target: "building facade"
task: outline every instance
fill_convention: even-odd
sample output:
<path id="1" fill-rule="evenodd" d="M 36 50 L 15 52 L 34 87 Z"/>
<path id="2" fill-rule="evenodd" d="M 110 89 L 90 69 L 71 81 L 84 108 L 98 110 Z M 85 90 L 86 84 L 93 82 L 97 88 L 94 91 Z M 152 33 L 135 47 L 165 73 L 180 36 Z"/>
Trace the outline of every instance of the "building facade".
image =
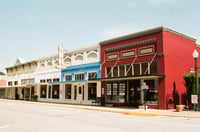
<path id="1" fill-rule="evenodd" d="M 23 99 L 30 100 L 33 96 L 37 94 L 37 86 L 35 82 L 36 78 L 37 61 L 36 60 L 28 62 L 25 62 L 22 58 L 18 58 L 14 66 L 8 67 L 6 68 L 7 72 L 7 84 L 6 93 L 5 97 L 9 99 Z"/>
<path id="2" fill-rule="evenodd" d="M 101 78 L 101 73 L 100 66 L 101 68 L 100 57 L 100 48 L 99 44 L 95 44 L 90 46 L 81 48 L 76 50 L 70 51 L 65 54 L 65 64 L 67 64 L 65 69 L 62 69 L 61 74 L 62 85 L 63 89 L 64 97 L 65 102 L 69 103 L 78 104 L 83 104 L 92 105 L 93 99 L 94 101 L 97 97 L 101 97 L 101 82 L 96 80 L 94 81 L 89 81 L 87 80 Z"/>
<path id="3" fill-rule="evenodd" d="M 192 57 L 192 53 L 196 47 L 195 39 L 174 31 L 165 27 L 159 27 L 157 28 L 151 29 L 123 36 L 100 42 L 101 48 L 101 52 L 102 72 L 101 71 L 102 79 L 101 77 L 102 85 L 102 97 L 104 97 L 104 104 L 111 104 L 117 106 L 125 105 L 138 107 L 142 105 L 147 104 L 149 108 L 160 109 L 174 108 L 175 104 L 186 104 L 186 89 L 184 85 L 183 74 L 189 71 L 190 67 L 194 67 L 194 60 Z"/>
<path id="4" fill-rule="evenodd" d="M 124 106 L 139 107 L 147 104 L 149 108 L 158 109 L 172 109 L 178 104 L 183 104 L 187 105 L 186 90 L 184 83 L 183 74 L 189 72 L 190 68 L 194 68 L 194 60 L 192 56 L 194 49 L 200 51 L 196 44 L 196 39 L 193 38 L 165 27 L 159 27 L 114 38 L 100 42 L 100 43 L 77 49 L 63 52 L 61 61 L 58 54 L 40 58 L 26 63 L 22 58 L 18 58 L 14 66 L 8 67 L 7 68 L 6 86 L 0 86 L 0 94 L 2 98 L 15 99 L 23 99 L 32 100 L 33 96 L 37 96 L 38 101 L 77 104 L 93 105 L 96 99 L 100 98 L 100 105 Z M 62 62 L 63 66 L 58 64 L 59 62 Z"/>

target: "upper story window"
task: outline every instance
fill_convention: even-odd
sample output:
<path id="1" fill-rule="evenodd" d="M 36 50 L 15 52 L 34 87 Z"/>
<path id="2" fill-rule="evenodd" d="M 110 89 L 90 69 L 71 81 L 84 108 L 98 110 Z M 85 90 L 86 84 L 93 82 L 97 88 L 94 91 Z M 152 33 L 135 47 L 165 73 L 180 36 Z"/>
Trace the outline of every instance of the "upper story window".
<path id="1" fill-rule="evenodd" d="M 65 81 L 71 81 L 72 79 L 72 75 L 70 74 L 66 75 L 65 76 Z"/>
<path id="2" fill-rule="evenodd" d="M 10 81 L 9 83 L 8 81 L 8 86 L 12 86 L 12 81 Z"/>
<path id="3" fill-rule="evenodd" d="M 84 80 L 84 73 L 77 73 L 79 74 L 75 74 L 75 80 Z"/>
<path id="4" fill-rule="evenodd" d="M 88 79 L 96 79 L 97 77 L 97 72 L 89 72 L 88 75 Z"/>
<path id="5" fill-rule="evenodd" d="M 14 85 L 18 85 L 18 81 L 14 81 Z"/>
<path id="6" fill-rule="evenodd" d="M 43 79 L 39 81 L 41 82 L 39 83 L 45 83 L 47 81 Z"/>
<path id="7" fill-rule="evenodd" d="M 53 82 L 59 82 L 61 80 L 59 78 L 55 78 L 54 77 Z"/>
<path id="8" fill-rule="evenodd" d="M 118 65 L 111 67 L 106 67 L 106 77 L 116 77 L 129 76 L 142 75 L 153 74 L 157 74 L 158 72 L 158 66 L 157 61 L 152 61 L 154 62 L 145 62 L 130 64 L 122 65 Z"/>
<path id="9" fill-rule="evenodd" d="M 47 82 L 52 82 L 52 79 L 47 79 Z"/>

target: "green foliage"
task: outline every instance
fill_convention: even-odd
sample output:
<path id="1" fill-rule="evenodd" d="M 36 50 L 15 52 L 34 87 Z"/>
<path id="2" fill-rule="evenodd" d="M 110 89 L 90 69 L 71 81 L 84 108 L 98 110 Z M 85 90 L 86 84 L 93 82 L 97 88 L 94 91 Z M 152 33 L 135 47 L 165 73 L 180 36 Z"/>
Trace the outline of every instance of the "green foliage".
<path id="1" fill-rule="evenodd" d="M 191 102 L 191 96 L 192 94 L 196 94 L 197 93 L 196 82 L 195 75 L 190 73 L 188 74 L 184 74 L 183 79 L 184 77 L 185 83 L 184 84 L 186 87 L 187 91 L 188 103 L 189 109 L 194 109 L 194 106 Z M 200 75 L 198 75 L 199 83 L 200 81 Z M 198 94 L 200 92 L 198 87 Z M 199 98 L 200 98 L 199 94 L 198 97 Z"/>
<path id="2" fill-rule="evenodd" d="M 0 75 L 6 75 L 2 72 L 0 72 Z"/>

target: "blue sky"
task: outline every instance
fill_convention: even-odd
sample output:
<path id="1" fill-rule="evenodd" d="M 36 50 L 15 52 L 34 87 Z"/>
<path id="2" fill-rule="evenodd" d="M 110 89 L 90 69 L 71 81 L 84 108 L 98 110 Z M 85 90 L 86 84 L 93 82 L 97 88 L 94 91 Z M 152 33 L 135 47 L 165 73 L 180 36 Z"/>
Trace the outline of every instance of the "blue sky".
<path id="1" fill-rule="evenodd" d="M 198 43 L 200 43 L 200 7 L 199 9 L 200 1 L 198 0 L 0 0 L 0 63 L 0 71 L 6 72 L 3 68 L 14 65 L 18 57 L 23 57 L 26 61 L 30 61 L 42 57 L 57 53 L 57 48 L 59 44 L 64 44 L 64 49 L 69 50 L 97 43 L 97 42 L 114 37 L 152 28 L 160 26 L 165 26 L 190 36 L 196 38 Z"/>

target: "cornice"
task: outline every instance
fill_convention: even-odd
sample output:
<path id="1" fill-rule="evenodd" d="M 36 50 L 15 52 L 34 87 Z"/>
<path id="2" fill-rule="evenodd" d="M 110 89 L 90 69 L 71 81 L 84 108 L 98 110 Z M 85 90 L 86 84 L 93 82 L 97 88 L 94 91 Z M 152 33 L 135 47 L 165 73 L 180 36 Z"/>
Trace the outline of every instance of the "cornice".
<path id="1" fill-rule="evenodd" d="M 166 27 L 162 26 L 161 26 L 159 27 L 158 27 L 142 31 L 126 35 L 117 37 L 115 38 L 110 39 L 103 41 L 100 42 L 100 45 L 104 45 L 110 43 L 116 42 L 128 39 L 137 37 L 146 35 L 150 34 L 164 31 L 169 32 L 182 37 L 189 39 L 193 41 L 195 41 L 197 40 L 191 37 L 175 31 Z"/>

